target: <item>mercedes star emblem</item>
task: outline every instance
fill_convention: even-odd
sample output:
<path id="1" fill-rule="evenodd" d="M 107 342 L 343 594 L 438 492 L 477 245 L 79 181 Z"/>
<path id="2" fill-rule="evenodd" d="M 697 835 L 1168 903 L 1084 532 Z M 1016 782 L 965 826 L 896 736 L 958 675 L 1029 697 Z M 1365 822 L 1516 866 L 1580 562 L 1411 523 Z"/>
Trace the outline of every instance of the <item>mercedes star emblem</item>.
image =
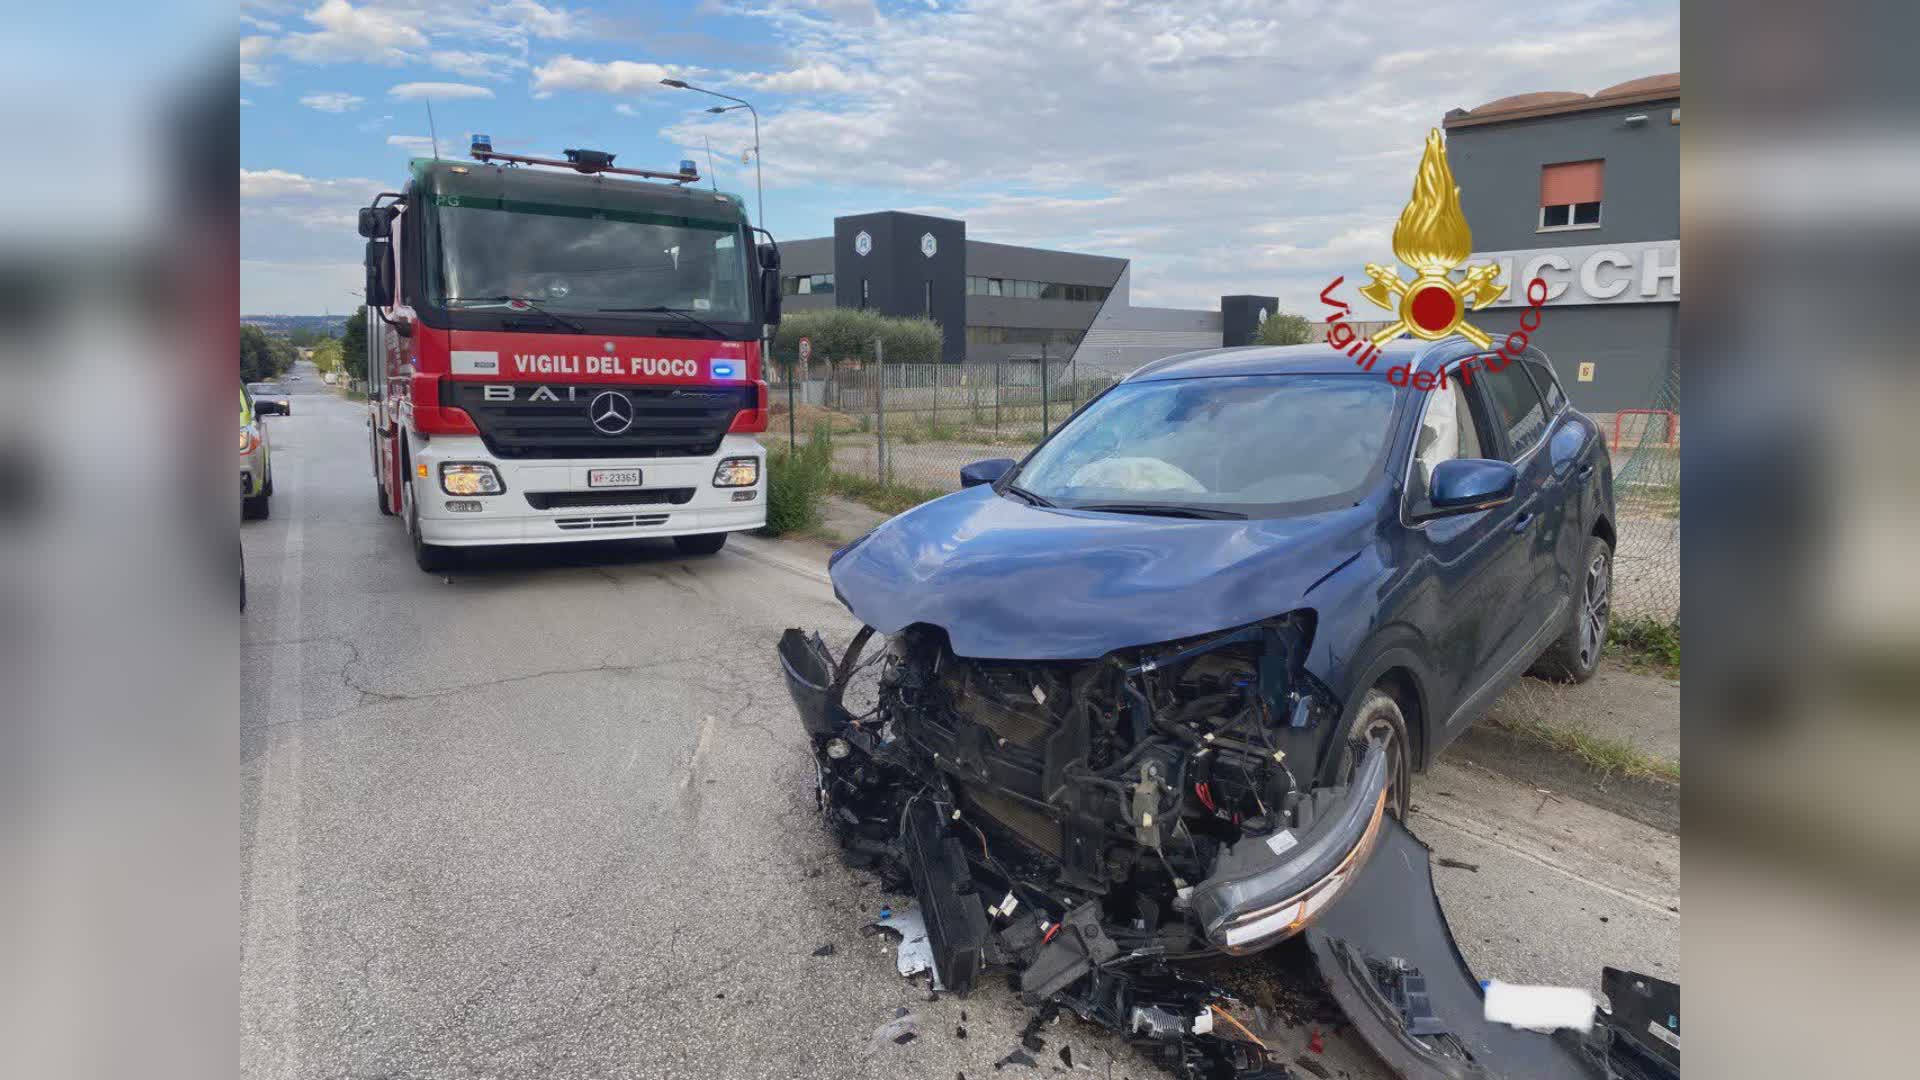
<path id="1" fill-rule="evenodd" d="M 634 419 L 634 409 L 628 398 L 622 392 L 606 391 L 595 396 L 589 404 L 588 415 L 592 426 L 603 435 L 613 436 L 624 433 L 631 425 Z"/>

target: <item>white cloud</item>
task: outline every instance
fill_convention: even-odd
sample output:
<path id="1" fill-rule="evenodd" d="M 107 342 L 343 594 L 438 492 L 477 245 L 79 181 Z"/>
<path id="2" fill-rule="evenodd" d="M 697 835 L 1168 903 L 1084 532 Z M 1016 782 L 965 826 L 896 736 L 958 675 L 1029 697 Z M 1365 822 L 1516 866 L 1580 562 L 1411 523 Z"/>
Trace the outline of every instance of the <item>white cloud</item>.
<path id="1" fill-rule="evenodd" d="M 249 99 L 242 96 L 239 100 L 241 107 L 250 107 L 254 103 Z"/>
<path id="2" fill-rule="evenodd" d="M 393 86 L 389 92 L 390 97 L 400 100 L 438 99 L 446 100 L 494 98 L 493 91 L 485 87 L 468 84 L 444 82 L 411 82 Z"/>
<path id="3" fill-rule="evenodd" d="M 413 154 L 425 154 L 432 153 L 434 149 L 434 142 L 431 136 L 425 135 L 397 135 L 388 135 L 385 140 L 388 145 L 402 148 Z"/>
<path id="4" fill-rule="evenodd" d="M 352 233 L 359 207 L 366 205 L 383 186 L 377 181 L 361 178 L 317 178 L 282 169 L 247 170 L 240 171 L 240 208 L 243 227 L 288 227 L 325 233 L 342 229 Z"/>
<path id="5" fill-rule="evenodd" d="M 533 91 L 535 97 L 547 97 L 557 90 L 580 90 L 622 95 L 668 89 L 659 85 L 661 79 L 685 73 L 658 64 L 620 60 L 602 63 L 578 59 L 570 55 L 560 55 L 533 69 Z"/>
<path id="6" fill-rule="evenodd" d="M 851 73 L 829 63 L 815 62 L 787 71 L 775 73 L 756 73 L 739 76 L 737 80 L 753 88 L 782 93 L 804 93 L 808 92 L 845 93 L 875 88 L 876 80 L 871 74 L 863 72 Z"/>
<path id="7" fill-rule="evenodd" d="M 257 84 L 267 84 L 271 82 L 271 75 L 263 63 L 273 50 L 273 39 L 264 35 L 251 35 L 239 39 L 239 73 L 242 81 Z"/>
<path id="8" fill-rule="evenodd" d="M 338 114 L 353 110 L 365 103 L 365 98 L 345 92 L 325 92 L 302 96 L 299 100 L 301 104 L 319 111 Z"/>
<path id="9" fill-rule="evenodd" d="M 795 6 L 790 0 L 756 10 L 796 61 L 789 71 L 732 73 L 730 83 L 800 100 L 760 100 L 767 183 L 780 187 L 844 188 L 851 162 L 874 204 L 848 207 L 849 212 L 935 202 L 934 210 L 967 219 L 970 237 L 1130 256 L 1136 301 L 1211 307 L 1222 292 L 1274 293 L 1307 312 L 1327 279 L 1392 254 L 1386 237 L 1407 196 L 1421 139 L 1449 110 L 1520 92 L 1561 88 L 1591 91 L 1622 80 L 1679 67 L 1677 3 L 1672 0 L 1599 0 L 1571 11 L 1515 9 L 1503 0 L 1467 0 L 1440 8 L 1424 0 L 1381 0 L 1359 21 L 1330 5 L 1244 0 L 1173 6 L 1136 0 L 977 0 L 957 10 L 889 9 L 884 17 L 866 18 L 867 4 Z M 693 116 L 668 127 L 663 135 L 682 146 L 748 142 L 746 117 Z M 1472 44 L 1435 51 L 1432 42 L 1456 40 L 1460 26 L 1476 27 Z M 831 108 L 807 98 L 834 94 Z"/>
<path id="10" fill-rule="evenodd" d="M 510 72 L 527 66 L 525 61 L 504 53 L 478 51 L 441 49 L 433 51 L 428 58 L 429 64 L 436 69 L 473 78 L 502 79 Z"/>
<path id="11" fill-rule="evenodd" d="M 314 63 L 353 61 L 396 63 L 408 58 L 411 50 L 426 48 L 428 37 L 415 25 L 419 12 L 382 9 L 366 6 L 356 8 L 346 0 L 326 0 L 320 6 L 306 14 L 307 21 L 321 28 L 316 31 L 290 34 L 278 42 L 278 51 L 299 60 Z"/>

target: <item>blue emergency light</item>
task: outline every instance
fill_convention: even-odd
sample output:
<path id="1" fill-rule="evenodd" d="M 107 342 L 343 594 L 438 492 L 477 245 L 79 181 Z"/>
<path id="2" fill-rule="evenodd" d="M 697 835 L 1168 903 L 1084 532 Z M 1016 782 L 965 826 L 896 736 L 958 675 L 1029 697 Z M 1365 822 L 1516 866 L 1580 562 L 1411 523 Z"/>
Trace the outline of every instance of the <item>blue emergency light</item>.
<path id="1" fill-rule="evenodd" d="M 490 153 L 492 149 L 490 135 L 476 133 L 471 136 L 471 151 Z"/>
<path id="2" fill-rule="evenodd" d="M 679 163 L 679 170 L 682 175 L 695 175 L 697 172 L 696 163 L 691 159 L 682 159 Z"/>
<path id="3" fill-rule="evenodd" d="M 730 379 L 735 377 L 735 366 L 730 362 L 715 360 L 710 362 L 711 379 Z"/>

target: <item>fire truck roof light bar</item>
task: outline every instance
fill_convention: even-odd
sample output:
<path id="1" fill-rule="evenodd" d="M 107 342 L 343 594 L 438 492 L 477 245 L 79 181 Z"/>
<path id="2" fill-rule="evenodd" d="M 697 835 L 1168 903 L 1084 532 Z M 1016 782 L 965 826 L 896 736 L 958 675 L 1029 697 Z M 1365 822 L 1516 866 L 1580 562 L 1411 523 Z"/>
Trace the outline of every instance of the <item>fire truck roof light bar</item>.
<path id="1" fill-rule="evenodd" d="M 562 168 L 590 175 L 608 173 L 684 183 L 700 180 L 695 164 L 691 161 L 681 161 L 679 173 L 671 173 L 612 166 L 615 155 L 603 151 L 572 149 L 565 150 L 567 160 L 563 160 L 497 152 L 493 150 L 489 136 L 475 134 L 471 147 L 471 157 L 483 163 L 501 162 Z"/>

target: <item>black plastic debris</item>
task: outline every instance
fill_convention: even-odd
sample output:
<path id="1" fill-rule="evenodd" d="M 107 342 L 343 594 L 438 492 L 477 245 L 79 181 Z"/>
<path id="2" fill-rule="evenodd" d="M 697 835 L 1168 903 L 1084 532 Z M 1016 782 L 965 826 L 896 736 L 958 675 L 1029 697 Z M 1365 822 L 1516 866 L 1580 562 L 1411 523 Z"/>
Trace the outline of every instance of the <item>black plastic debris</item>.
<path id="1" fill-rule="evenodd" d="M 1038 1067 L 1038 1060 L 1022 1050 L 1016 1049 L 995 1063 L 996 1070 L 1004 1069 L 1007 1065 L 1018 1065 L 1030 1067 Z"/>
<path id="2" fill-rule="evenodd" d="M 964 1024 L 957 1024 L 955 1030 L 955 1037 L 958 1039 L 967 1039 L 967 1031 Z"/>
<path id="3" fill-rule="evenodd" d="M 1067 1068 L 1071 1069 L 1073 1065 L 1071 1047 L 1063 1044 L 1058 1053 L 1061 1061 Z"/>
<path id="4" fill-rule="evenodd" d="M 824 943 L 813 951 L 812 955 L 816 957 L 822 957 L 835 955 L 836 948 L 833 943 Z"/>

